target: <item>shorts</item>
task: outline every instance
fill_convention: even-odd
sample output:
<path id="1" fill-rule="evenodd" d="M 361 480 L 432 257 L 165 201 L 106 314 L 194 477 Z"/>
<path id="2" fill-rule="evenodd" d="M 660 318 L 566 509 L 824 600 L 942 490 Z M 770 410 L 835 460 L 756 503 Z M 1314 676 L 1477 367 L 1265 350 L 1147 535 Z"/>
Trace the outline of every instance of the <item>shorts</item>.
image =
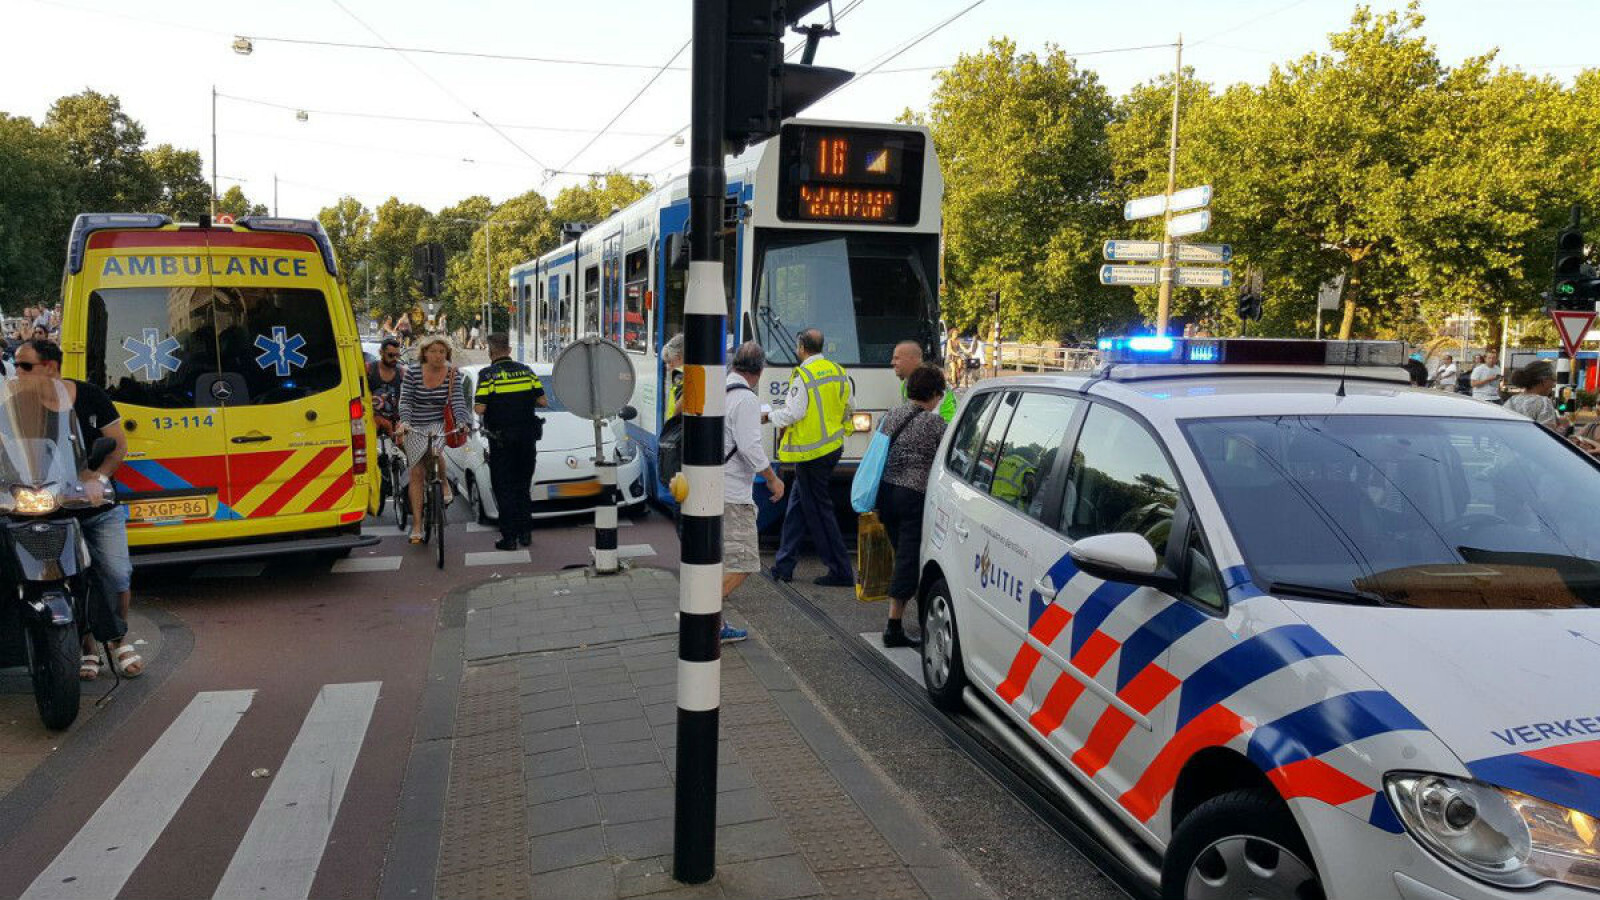
<path id="1" fill-rule="evenodd" d="M 757 523 L 757 507 L 752 504 L 739 504 L 727 503 L 724 510 L 723 525 L 724 571 L 731 574 L 759 572 L 760 564 Z"/>

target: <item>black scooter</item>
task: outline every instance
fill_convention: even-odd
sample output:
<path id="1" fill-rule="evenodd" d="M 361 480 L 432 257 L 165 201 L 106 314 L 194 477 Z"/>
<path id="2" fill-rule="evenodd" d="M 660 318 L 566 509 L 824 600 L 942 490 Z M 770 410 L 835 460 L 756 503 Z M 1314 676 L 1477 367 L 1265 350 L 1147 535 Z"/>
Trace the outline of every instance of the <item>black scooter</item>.
<path id="1" fill-rule="evenodd" d="M 116 447 L 111 438 L 99 438 L 85 460 L 68 399 L 62 390 L 46 407 L 39 396 L 49 388 L 19 388 L 16 380 L 0 386 L 0 667 L 26 666 L 43 725 L 52 730 L 64 730 L 78 717 L 80 697 L 81 633 L 88 631 L 89 552 L 76 511 L 109 507 L 115 502 L 110 487 L 84 483 L 79 473 L 97 467 Z"/>

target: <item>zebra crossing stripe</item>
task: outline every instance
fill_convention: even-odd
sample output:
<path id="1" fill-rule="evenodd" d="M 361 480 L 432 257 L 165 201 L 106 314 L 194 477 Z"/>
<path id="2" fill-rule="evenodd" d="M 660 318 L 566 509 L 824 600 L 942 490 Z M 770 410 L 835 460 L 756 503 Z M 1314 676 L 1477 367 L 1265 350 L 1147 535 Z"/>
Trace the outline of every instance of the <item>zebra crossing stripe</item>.
<path id="1" fill-rule="evenodd" d="M 97 900 L 114 898 L 172 819 L 252 702 L 254 690 L 199 692 L 86 823 L 22 895 L 23 900 Z"/>
<path id="2" fill-rule="evenodd" d="M 323 686 L 216 890 L 215 898 L 304 898 L 308 896 L 379 695 L 381 682 L 327 685 Z"/>

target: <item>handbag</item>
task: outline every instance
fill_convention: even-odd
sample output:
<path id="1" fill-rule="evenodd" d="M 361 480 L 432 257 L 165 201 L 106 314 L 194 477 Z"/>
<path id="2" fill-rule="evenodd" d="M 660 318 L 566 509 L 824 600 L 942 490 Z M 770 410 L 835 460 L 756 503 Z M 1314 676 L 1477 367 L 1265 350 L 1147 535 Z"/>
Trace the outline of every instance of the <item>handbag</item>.
<path id="1" fill-rule="evenodd" d="M 901 431 L 926 410 L 919 409 L 897 427 L 892 434 L 886 434 L 880 430 L 874 434 L 854 474 L 851 489 L 851 503 L 855 513 L 864 514 L 875 509 L 876 501 L 892 443 Z"/>
<path id="2" fill-rule="evenodd" d="M 457 388 L 457 371 L 453 367 L 447 371 L 448 386 L 446 406 L 444 412 L 444 443 L 448 448 L 457 449 L 465 446 L 468 436 L 464 430 L 460 430 L 456 422 L 453 407 L 454 394 Z"/>
<path id="3" fill-rule="evenodd" d="M 868 511 L 858 516 L 858 546 L 856 596 L 861 602 L 871 602 L 887 598 L 894 567 L 894 551 L 884 526 L 876 513 Z"/>

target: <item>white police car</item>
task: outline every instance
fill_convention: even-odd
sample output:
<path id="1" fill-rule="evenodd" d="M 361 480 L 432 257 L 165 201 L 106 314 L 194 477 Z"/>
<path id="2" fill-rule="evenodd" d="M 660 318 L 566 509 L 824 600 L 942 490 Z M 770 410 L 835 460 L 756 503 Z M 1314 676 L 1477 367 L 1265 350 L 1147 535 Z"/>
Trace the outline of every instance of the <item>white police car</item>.
<path id="1" fill-rule="evenodd" d="M 1600 614 L 1600 468 L 1547 429 L 1486 402 L 1406 387 L 1403 345 L 1390 343 L 1136 338 L 1103 342 L 1107 365 L 1094 375 L 990 379 L 970 391 L 930 476 L 923 547 L 924 678 L 933 700 L 950 709 L 965 701 L 1010 730 L 1015 747 L 1047 766 L 1108 846 L 1168 897 L 1565 897 L 1600 889 Z"/>

